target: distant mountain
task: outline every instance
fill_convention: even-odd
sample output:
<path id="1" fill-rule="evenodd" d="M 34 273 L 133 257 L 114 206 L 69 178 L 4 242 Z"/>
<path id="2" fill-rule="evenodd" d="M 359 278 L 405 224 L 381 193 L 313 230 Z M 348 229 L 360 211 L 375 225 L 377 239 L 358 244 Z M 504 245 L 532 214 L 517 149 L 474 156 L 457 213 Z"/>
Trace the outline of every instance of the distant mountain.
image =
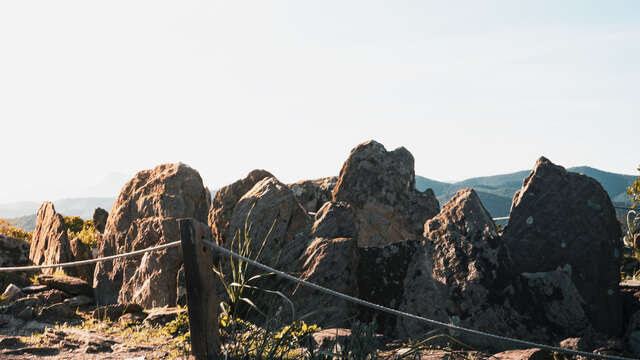
<path id="1" fill-rule="evenodd" d="M 29 232 L 34 231 L 36 226 L 37 214 L 31 214 L 33 215 L 29 215 L 16 218 L 12 218 L 6 219 L 10 222 L 15 226 Z"/>
<path id="2" fill-rule="evenodd" d="M 57 212 L 67 216 L 79 216 L 85 219 L 91 219 L 94 211 L 96 207 L 101 207 L 110 212 L 116 198 L 106 197 L 88 197 L 86 198 L 74 198 L 57 200 L 53 202 Z M 0 204 L 0 218 L 18 220 L 15 218 L 26 217 L 36 214 L 41 204 L 36 202 L 17 202 L 11 203 Z M 16 222 L 13 223 L 18 226 Z"/>
<path id="3" fill-rule="evenodd" d="M 416 188 L 421 191 L 432 188 L 442 207 L 458 190 L 471 187 L 475 189 L 488 212 L 494 217 L 501 217 L 508 216 L 514 194 L 520 189 L 524 180 L 529 175 L 530 169 L 517 172 L 499 175 L 472 178 L 453 183 L 441 182 L 416 175 Z M 568 168 L 568 171 L 584 174 L 597 180 L 608 193 L 613 203 L 618 206 L 631 206 L 630 200 L 625 190 L 634 182 L 637 176 L 619 174 L 607 172 L 586 166 L 578 167 Z"/>

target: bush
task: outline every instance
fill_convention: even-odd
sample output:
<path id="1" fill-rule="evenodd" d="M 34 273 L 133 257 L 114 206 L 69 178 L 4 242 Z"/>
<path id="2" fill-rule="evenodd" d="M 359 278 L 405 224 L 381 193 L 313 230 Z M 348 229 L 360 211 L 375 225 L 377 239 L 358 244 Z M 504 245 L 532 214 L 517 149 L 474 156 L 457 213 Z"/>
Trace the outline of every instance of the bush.
<path id="1" fill-rule="evenodd" d="M 93 248 L 97 247 L 97 236 L 98 232 L 94 225 L 93 220 L 84 220 L 78 216 L 68 217 L 65 216 L 64 219 L 67 231 L 67 235 L 70 240 L 75 238 L 79 238 L 81 242 Z"/>
<path id="2" fill-rule="evenodd" d="M 10 222 L 4 219 L 0 219 L 0 235 L 2 235 L 30 242 L 32 239 L 32 233 L 26 231 L 22 229 L 16 227 Z"/>

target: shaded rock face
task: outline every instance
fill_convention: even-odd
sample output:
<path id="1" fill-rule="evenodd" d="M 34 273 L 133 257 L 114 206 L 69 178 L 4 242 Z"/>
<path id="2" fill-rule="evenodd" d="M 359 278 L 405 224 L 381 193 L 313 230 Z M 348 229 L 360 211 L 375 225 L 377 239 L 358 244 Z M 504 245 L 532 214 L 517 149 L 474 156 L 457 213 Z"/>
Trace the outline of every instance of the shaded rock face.
<path id="1" fill-rule="evenodd" d="M 33 264 L 29 258 L 29 252 L 30 244 L 26 241 L 0 235 L 0 267 L 28 266 Z M 13 283 L 22 286 L 24 286 L 31 282 L 27 279 L 35 272 L 8 272 L 6 273 L 0 273 L 0 291 L 6 288 L 9 284 Z"/>
<path id="2" fill-rule="evenodd" d="M 105 231 L 96 256 L 101 257 L 128 252 L 179 240 L 180 236 L 177 219 L 186 217 L 190 217 L 202 222 L 206 221 L 209 206 L 207 192 L 197 171 L 184 164 L 165 164 L 150 170 L 141 171 L 125 185 L 115 203 L 106 225 Z M 94 275 L 94 285 L 97 304 L 104 304 L 136 302 L 146 308 L 169 305 L 175 307 L 177 290 L 176 275 L 182 263 L 181 247 L 174 247 L 164 250 L 145 254 L 141 257 L 130 257 L 97 264 Z"/>
<path id="3" fill-rule="evenodd" d="M 38 210 L 36 228 L 32 236 L 32 240 L 29 254 L 29 258 L 37 265 L 46 264 L 55 264 L 73 261 L 73 256 L 70 248 L 63 216 L 56 212 L 53 203 L 49 202 L 44 202 Z M 55 268 L 41 270 L 46 274 L 54 274 Z M 74 272 L 71 268 L 70 273 Z"/>
<path id="4" fill-rule="evenodd" d="M 103 209 L 99 207 L 94 210 L 93 219 L 94 225 L 97 231 L 102 234 L 104 232 L 107 220 L 108 220 L 108 212 L 104 209 Z"/>
<path id="5" fill-rule="evenodd" d="M 311 233 L 311 238 L 354 238 L 356 235 L 355 222 L 353 212 L 349 204 L 342 202 L 327 202 L 319 209 L 315 216 L 314 222 L 312 226 Z"/>
<path id="6" fill-rule="evenodd" d="M 79 238 L 75 238 L 69 242 L 70 248 L 74 261 L 87 260 L 92 259 L 91 249 L 88 245 L 83 243 Z M 75 271 L 75 275 L 82 279 L 86 281 L 91 285 L 93 282 L 93 275 L 95 268 L 95 264 L 89 264 L 78 266 L 73 268 Z"/>
<path id="7" fill-rule="evenodd" d="M 353 261 L 354 240 L 350 238 L 315 238 L 303 253 L 304 262 L 300 270 L 302 274 L 300 278 L 339 292 L 351 295 L 356 295 L 353 285 L 354 280 Z M 347 320 L 353 311 L 350 304 L 345 301 L 318 291 L 299 285 L 295 290 L 292 299 L 295 305 L 298 316 L 313 313 L 309 318 L 310 322 L 317 323 L 321 322 L 329 326 L 345 326 L 349 325 Z"/>
<path id="8" fill-rule="evenodd" d="M 300 203 L 307 212 L 316 212 L 327 202 L 332 200 L 332 192 L 337 182 L 338 178 L 334 176 L 335 177 L 329 177 L 313 180 L 308 180 L 300 181 L 296 183 L 287 185 L 293 192 Z"/>
<path id="9" fill-rule="evenodd" d="M 404 241 L 381 247 L 365 247 L 355 246 L 353 251 L 354 287 L 359 298 L 387 307 L 397 309 L 404 296 L 404 283 L 411 260 L 419 246 L 419 241 Z M 367 307 L 358 306 L 357 315 L 360 321 L 369 322 L 376 318 L 378 329 L 390 335 L 395 327 L 398 317 L 375 311 Z"/>
<path id="10" fill-rule="evenodd" d="M 515 303 L 532 314 L 538 323 L 547 325 L 547 331 L 555 335 L 555 339 L 583 333 L 589 330 L 590 324 L 584 310 L 584 302 L 571 279 L 571 271 L 569 266 L 548 272 L 530 273 L 520 273 L 520 280 L 523 286 L 516 296 L 520 301 L 514 300 Z"/>
<path id="11" fill-rule="evenodd" d="M 230 185 L 220 188 L 216 193 L 212 201 L 208 216 L 208 223 L 211 228 L 213 240 L 218 244 L 222 245 L 230 243 L 232 238 L 226 240 L 225 235 L 229 227 L 232 214 L 237 203 L 254 185 L 263 179 L 274 176 L 267 171 L 258 169 L 250 172 L 246 178 L 237 181 Z"/>
<path id="12" fill-rule="evenodd" d="M 568 172 L 542 156 L 537 162 L 533 171 L 524 181 L 523 186 L 514 196 L 509 223 L 502 236 L 510 250 L 516 272 L 534 272 L 551 271 L 569 264 L 572 272 L 572 279 L 585 302 L 588 317 L 596 329 L 611 335 L 617 334 L 622 327 L 621 300 L 618 289 L 618 272 L 621 254 L 620 228 L 615 216 L 615 212 L 607 193 L 597 181 L 586 176 Z"/>
<path id="13" fill-rule="evenodd" d="M 411 240 L 417 240 L 421 237 L 423 222 L 439 213 L 439 204 L 432 191 L 428 190 L 422 193 L 415 189 L 414 158 L 404 147 L 389 152 L 380 144 L 374 141 L 368 141 L 354 148 L 343 166 L 337 183 L 332 194 L 334 202 L 343 201 L 351 205 L 354 211 L 356 227 L 358 234 L 357 243 L 359 247 L 380 246 Z"/>
<path id="14" fill-rule="evenodd" d="M 509 254 L 497 233 L 494 223 L 475 192 L 469 188 L 458 192 L 443 208 L 442 212 L 424 224 L 424 238 L 411 261 L 404 282 L 404 295 L 400 309 L 407 312 L 442 321 L 503 334 L 519 332 L 524 333 L 524 326 L 513 322 L 520 317 L 510 307 L 505 305 L 512 274 Z M 407 335 L 424 332 L 426 328 L 415 321 L 399 320 L 398 332 Z M 480 339 L 466 339 L 475 343 L 483 341 Z"/>

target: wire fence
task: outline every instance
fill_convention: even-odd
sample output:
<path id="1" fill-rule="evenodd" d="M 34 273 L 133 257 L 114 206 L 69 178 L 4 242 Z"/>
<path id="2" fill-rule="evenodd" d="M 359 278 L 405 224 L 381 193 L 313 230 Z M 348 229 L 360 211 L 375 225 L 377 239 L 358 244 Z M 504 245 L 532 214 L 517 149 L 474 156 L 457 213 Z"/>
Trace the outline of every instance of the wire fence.
<path id="1" fill-rule="evenodd" d="M 598 359 L 633 360 L 629 358 L 612 355 L 599 354 L 574 350 L 507 337 L 486 332 L 462 327 L 430 319 L 390 308 L 332 290 L 296 277 L 263 264 L 238 254 L 207 240 L 200 240 L 206 245 L 219 252 L 245 262 L 279 277 L 350 302 L 393 315 L 425 323 L 433 327 L 455 331 L 466 334 L 485 337 L 518 346 L 529 348 L 538 348 L 564 354 L 582 356 Z M 120 258 L 135 256 L 150 252 L 157 251 L 181 245 L 181 241 L 175 241 L 170 243 L 135 251 L 96 259 L 63 263 L 32 266 L 12 267 L 0 268 L 0 272 L 9 272 L 26 271 L 77 266 L 113 260 Z"/>

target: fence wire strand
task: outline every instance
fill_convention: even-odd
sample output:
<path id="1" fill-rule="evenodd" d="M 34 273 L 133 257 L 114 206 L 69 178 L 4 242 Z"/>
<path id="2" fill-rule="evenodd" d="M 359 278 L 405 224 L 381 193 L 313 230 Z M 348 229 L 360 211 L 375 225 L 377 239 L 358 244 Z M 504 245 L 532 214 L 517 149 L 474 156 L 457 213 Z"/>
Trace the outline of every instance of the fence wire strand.
<path id="1" fill-rule="evenodd" d="M 173 247 L 179 246 L 182 241 L 176 241 L 169 243 L 145 249 L 105 257 L 101 258 L 77 261 L 58 264 L 37 265 L 31 266 L 7 267 L 0 268 L 0 272 L 6 272 L 29 271 L 53 268 L 64 268 L 97 263 L 126 257 L 139 255 L 150 252 L 157 251 Z"/>
<path id="2" fill-rule="evenodd" d="M 210 241 L 202 240 L 202 242 L 217 251 L 245 262 L 263 270 L 274 274 L 277 276 L 341 299 L 379 311 L 385 312 L 393 315 L 423 322 L 438 328 L 442 328 L 463 333 L 490 338 L 504 342 L 528 348 L 537 348 L 566 354 L 582 356 L 599 359 L 632 360 L 631 358 L 621 357 L 613 355 L 606 355 L 574 350 L 542 344 L 503 336 L 466 328 L 422 317 L 383 306 L 335 291 L 293 276 L 238 254 L 220 246 Z"/>

